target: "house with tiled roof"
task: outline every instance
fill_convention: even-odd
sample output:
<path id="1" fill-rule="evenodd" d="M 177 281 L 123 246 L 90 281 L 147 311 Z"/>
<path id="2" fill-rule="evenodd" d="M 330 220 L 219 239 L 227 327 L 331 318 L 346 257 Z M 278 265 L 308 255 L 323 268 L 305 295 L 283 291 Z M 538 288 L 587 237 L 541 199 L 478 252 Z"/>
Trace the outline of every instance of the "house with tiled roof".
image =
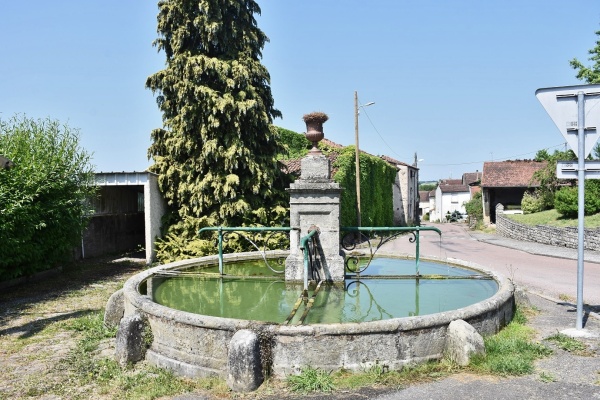
<path id="1" fill-rule="evenodd" d="M 512 206 L 516 207 L 520 207 L 521 201 L 525 192 L 534 190 L 540 185 L 533 177 L 536 172 L 546 167 L 548 162 L 539 162 L 531 160 L 513 160 L 511 161 L 485 162 L 483 166 L 483 172 L 481 184 L 484 218 L 485 223 L 495 223 L 495 209 L 497 204 L 501 204 L 508 208 Z"/>
<path id="2" fill-rule="evenodd" d="M 394 226 L 415 226 L 420 224 L 419 214 L 418 173 L 418 168 L 385 155 L 379 158 L 394 166 L 398 171 L 396 175 L 392 190 L 394 213 Z M 286 173 L 299 177 L 301 170 L 301 159 L 292 159 L 290 160 L 281 160 L 282 170 Z M 327 156 L 330 162 L 331 170 L 331 177 L 335 176 L 337 169 L 333 166 L 339 154 L 335 150 L 327 154 Z M 345 147 L 328 139 L 324 139 L 320 143 L 330 148 L 337 149 L 341 149 Z M 360 151 L 365 154 L 370 154 L 363 151 Z"/>
<path id="3" fill-rule="evenodd" d="M 462 214 L 466 214 L 465 203 L 469 201 L 471 197 L 469 186 L 464 183 L 464 179 L 443 179 L 440 180 L 436 189 L 435 202 L 435 208 L 430 211 L 430 221 L 440 221 L 442 222 L 446 220 L 446 215 L 457 211 Z"/>
<path id="4" fill-rule="evenodd" d="M 482 172 L 477 171 L 473 173 L 467 173 L 463 174 L 463 183 L 469 186 L 470 193 L 472 198 L 475 193 L 480 192 L 481 188 L 481 186 Z"/>

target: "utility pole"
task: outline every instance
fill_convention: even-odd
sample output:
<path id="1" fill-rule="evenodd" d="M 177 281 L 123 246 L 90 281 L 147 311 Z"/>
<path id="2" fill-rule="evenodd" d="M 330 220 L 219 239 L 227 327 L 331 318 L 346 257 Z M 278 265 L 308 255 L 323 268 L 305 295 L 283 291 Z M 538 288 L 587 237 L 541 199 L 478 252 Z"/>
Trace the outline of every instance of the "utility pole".
<path id="1" fill-rule="evenodd" d="M 361 207 L 360 184 L 360 161 L 359 138 L 359 114 L 358 95 L 356 90 L 354 93 L 354 111 L 355 133 L 355 156 L 356 178 L 356 189 L 357 205 L 356 203 L 357 211 L 357 226 L 360 227 L 361 225 Z"/>
<path id="2" fill-rule="evenodd" d="M 356 176 L 356 183 L 357 205 L 357 226 L 360 227 L 361 225 L 361 213 L 360 180 L 360 159 L 359 136 L 359 108 L 369 106 L 375 104 L 374 102 L 369 102 L 364 105 L 359 105 L 357 90 L 354 93 L 354 109 L 355 131 L 355 154 Z"/>

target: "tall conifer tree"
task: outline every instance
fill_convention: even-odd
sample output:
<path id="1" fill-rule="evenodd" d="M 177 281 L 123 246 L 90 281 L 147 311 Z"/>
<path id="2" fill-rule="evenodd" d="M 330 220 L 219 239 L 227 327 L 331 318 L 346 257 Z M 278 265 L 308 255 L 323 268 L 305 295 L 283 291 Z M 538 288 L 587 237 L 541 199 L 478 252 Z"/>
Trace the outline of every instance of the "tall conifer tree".
<path id="1" fill-rule="evenodd" d="M 171 211 L 170 233 L 184 236 L 193 241 L 199 227 L 217 225 L 236 226 L 254 223 L 265 223 L 277 197 L 277 188 L 281 178 L 275 155 L 282 151 L 276 127 L 272 125 L 273 119 L 282 115 L 275 107 L 270 88 L 270 77 L 266 68 L 261 64 L 262 50 L 268 38 L 258 27 L 254 14 L 261 14 L 258 4 L 252 0 L 163 0 L 158 3 L 158 37 L 153 44 L 166 55 L 166 68 L 147 78 L 146 86 L 157 95 L 157 103 L 163 115 L 163 127 L 151 132 L 152 143 L 147 154 L 155 161 L 150 170 L 159 175 L 159 185 L 167 200 Z"/>

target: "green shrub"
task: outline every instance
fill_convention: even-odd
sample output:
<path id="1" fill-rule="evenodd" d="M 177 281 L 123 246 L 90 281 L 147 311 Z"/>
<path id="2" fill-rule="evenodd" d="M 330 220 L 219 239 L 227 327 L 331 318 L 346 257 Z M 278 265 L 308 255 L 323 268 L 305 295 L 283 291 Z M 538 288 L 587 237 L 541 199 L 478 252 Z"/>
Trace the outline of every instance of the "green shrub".
<path id="1" fill-rule="evenodd" d="M 539 192 L 525 192 L 522 199 L 521 204 L 521 209 L 524 214 L 529 214 L 544 211 L 544 202 L 542 197 Z"/>
<path id="2" fill-rule="evenodd" d="M 51 119 L 35 120 L 22 116 L 16 116 L 7 121 L 0 119 L 0 153 L 14 161 L 14 167 L 8 170 L 0 170 L 0 252 L 0 281 L 33 273 L 54 267 L 70 258 L 74 247 L 80 243 L 82 231 L 86 225 L 87 200 L 94 192 L 92 167 L 89 154 L 80 148 L 78 131 Z"/>
<path id="3" fill-rule="evenodd" d="M 483 209 L 482 196 L 481 192 L 476 192 L 473 196 L 471 200 L 465 203 L 465 209 L 468 216 L 470 220 L 481 221 L 483 220 Z"/>
<path id="4" fill-rule="evenodd" d="M 574 218 L 578 216 L 578 187 L 564 187 L 555 193 L 554 200 L 554 207 L 562 216 L 569 218 Z M 592 215 L 598 213 L 600 210 L 600 185 L 596 182 L 590 179 L 586 184 L 584 200 L 584 215 Z"/>
<path id="5" fill-rule="evenodd" d="M 578 214 L 578 191 L 576 187 L 563 187 L 555 193 L 555 197 L 554 201 L 555 209 L 561 214 L 566 217 L 576 217 Z"/>

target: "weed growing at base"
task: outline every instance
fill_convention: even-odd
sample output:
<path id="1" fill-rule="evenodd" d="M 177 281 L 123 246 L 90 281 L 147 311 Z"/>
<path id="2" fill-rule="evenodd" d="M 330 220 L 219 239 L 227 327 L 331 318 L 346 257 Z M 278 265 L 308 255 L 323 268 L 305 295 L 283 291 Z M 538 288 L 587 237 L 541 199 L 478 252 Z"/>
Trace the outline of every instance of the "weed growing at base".
<path id="1" fill-rule="evenodd" d="M 587 346 L 582 342 L 576 339 L 561 333 L 556 334 L 551 336 L 545 339 L 554 343 L 561 349 L 578 355 L 586 356 L 592 355 L 588 350 Z"/>
<path id="2" fill-rule="evenodd" d="M 312 392 L 332 392 L 335 388 L 331 375 L 331 374 L 323 370 L 310 367 L 302 368 L 300 375 L 293 375 L 288 378 L 288 382 L 292 391 L 305 393 Z"/>
<path id="3" fill-rule="evenodd" d="M 513 321 L 497 334 L 484 339 L 486 352 L 485 356 L 478 356 L 474 357 L 469 368 L 476 372 L 497 374 L 502 375 L 522 375 L 532 373 L 534 369 L 534 361 L 552 354 L 552 350 L 546 346 L 532 341 L 534 333 L 533 329 L 524 325 L 527 320 L 523 311 L 517 310 Z"/>

